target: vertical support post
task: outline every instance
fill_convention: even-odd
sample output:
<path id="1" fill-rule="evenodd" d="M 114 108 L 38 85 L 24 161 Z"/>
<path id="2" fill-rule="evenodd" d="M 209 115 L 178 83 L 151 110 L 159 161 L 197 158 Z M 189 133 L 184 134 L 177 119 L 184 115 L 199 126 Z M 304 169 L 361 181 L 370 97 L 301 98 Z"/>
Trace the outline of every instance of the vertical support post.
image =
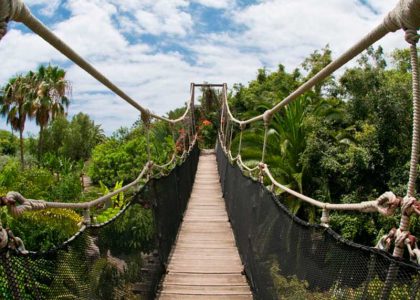
<path id="1" fill-rule="evenodd" d="M 268 133 L 268 124 L 264 124 L 265 129 L 264 132 L 264 140 L 263 144 L 262 155 L 261 162 L 263 163 L 265 162 L 266 148 Z"/>
<path id="2" fill-rule="evenodd" d="M 195 87 L 193 83 L 191 85 L 191 94 L 190 111 L 190 119 L 191 129 L 190 127 L 191 132 L 191 136 L 194 136 L 195 132 L 195 126 L 194 107 L 195 91 Z"/>
<path id="3" fill-rule="evenodd" d="M 417 176 L 418 153 L 420 127 L 420 94 L 418 70 L 419 66 L 418 63 L 417 44 L 419 40 L 419 36 L 416 29 L 407 29 L 405 32 L 405 39 L 410 45 L 410 54 L 412 70 L 413 107 L 413 123 L 412 146 L 409 179 L 407 189 L 407 195 L 404 199 L 402 205 L 402 213 L 399 227 L 397 231 L 393 256 L 398 257 L 402 257 L 404 253 L 405 241 L 410 225 L 410 219 L 412 201 L 415 194 L 415 183 Z M 381 296 L 381 300 L 388 299 L 397 275 L 398 273 L 399 267 L 396 263 L 392 262 L 389 267 L 387 276 Z"/>
<path id="4" fill-rule="evenodd" d="M 244 127 L 243 124 L 240 124 L 240 135 L 239 139 L 238 152 L 238 156 L 240 156 L 241 152 L 242 145 L 243 131 Z"/>
<path id="5" fill-rule="evenodd" d="M 330 217 L 329 216 L 329 211 L 325 206 L 322 211 L 321 221 L 321 225 L 328 228 L 329 226 Z"/>
<path id="6" fill-rule="evenodd" d="M 226 118 L 225 130 L 224 137 L 224 145 L 226 149 L 227 152 L 228 134 L 229 136 L 229 125 L 230 119 L 228 115 Z"/>
<path id="7" fill-rule="evenodd" d="M 265 126 L 264 139 L 262 155 L 261 163 L 265 163 L 266 146 L 267 142 L 268 135 L 269 125 L 273 116 L 271 111 L 269 110 L 268 110 L 263 114 L 264 128 Z"/>
<path id="8" fill-rule="evenodd" d="M 228 148 L 230 152 L 230 150 L 232 142 L 234 127 L 234 122 L 232 122 L 231 127 L 229 141 Z"/>
<path id="9" fill-rule="evenodd" d="M 147 159 L 149 163 L 151 161 L 151 157 L 150 140 L 150 130 L 149 125 L 146 125 L 146 141 L 147 155 Z"/>
<path id="10" fill-rule="evenodd" d="M 86 225 L 90 225 L 91 223 L 90 209 L 88 208 L 87 208 L 83 210 L 83 223 Z"/>
<path id="11" fill-rule="evenodd" d="M 223 139 L 224 127 L 224 122 L 225 106 L 223 101 L 221 109 L 220 125 L 220 129 L 219 129 L 221 134 L 221 138 Z"/>

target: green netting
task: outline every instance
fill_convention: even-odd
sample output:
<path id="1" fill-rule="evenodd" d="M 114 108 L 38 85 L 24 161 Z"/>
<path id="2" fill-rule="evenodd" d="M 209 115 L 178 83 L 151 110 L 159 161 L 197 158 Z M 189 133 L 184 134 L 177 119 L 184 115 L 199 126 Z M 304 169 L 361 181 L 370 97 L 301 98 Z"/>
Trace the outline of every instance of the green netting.
<path id="1" fill-rule="evenodd" d="M 14 299 L 60 299 L 64 300 L 76 299 L 80 300 L 109 299 L 148 299 L 153 298 L 162 275 L 185 208 L 191 191 L 199 156 L 199 151 L 196 146 L 183 164 L 174 168 L 169 175 L 149 181 L 116 218 L 106 224 L 89 226 L 66 243 L 48 252 L 23 255 L 10 251 L 0 252 L 0 298 L 5 300 Z M 150 226 L 154 222 L 155 234 L 147 235 L 145 228 Z"/>
<path id="2" fill-rule="evenodd" d="M 274 194 L 267 190 L 261 183 L 243 175 L 239 167 L 231 164 L 219 146 L 217 157 L 223 192 L 229 216 L 235 235 L 237 245 L 256 299 L 350 299 L 354 300 L 371 299 L 420 299 L 420 266 L 409 262 L 396 259 L 388 253 L 348 241 L 329 228 L 314 224 L 310 224 L 293 215 Z M 386 278 L 390 268 L 396 268 L 396 276 L 389 286 L 392 292 L 382 298 Z"/>

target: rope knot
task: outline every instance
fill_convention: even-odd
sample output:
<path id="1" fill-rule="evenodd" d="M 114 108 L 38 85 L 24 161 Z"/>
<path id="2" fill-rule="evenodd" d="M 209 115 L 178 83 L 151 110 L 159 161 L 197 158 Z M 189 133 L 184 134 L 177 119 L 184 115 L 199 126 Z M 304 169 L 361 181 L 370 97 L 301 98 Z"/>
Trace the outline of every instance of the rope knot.
<path id="1" fill-rule="evenodd" d="M 416 29 L 420 27 L 420 14 L 418 13 L 420 10 L 420 0 L 400 0 L 397 4 L 395 8 L 386 16 L 384 20 L 384 24 L 389 31 L 395 31 L 399 29 Z"/>
<path id="2" fill-rule="evenodd" d="M 28 199 L 24 198 L 20 193 L 16 192 L 9 192 L 6 197 L 3 197 L 1 201 L 2 205 L 7 205 L 9 210 L 10 214 L 17 217 L 21 215 L 24 211 L 29 210 L 38 210 L 45 209 L 47 205 L 45 201 Z"/>
<path id="3" fill-rule="evenodd" d="M 403 215 L 409 216 L 415 211 L 414 207 L 415 205 L 418 206 L 418 204 L 415 198 L 411 196 L 407 196 L 403 198 L 401 210 Z"/>
<path id="4" fill-rule="evenodd" d="M 264 126 L 268 126 L 272 119 L 273 115 L 273 114 L 270 110 L 266 110 L 263 114 L 263 116 Z"/>
<path id="5" fill-rule="evenodd" d="M 385 251 L 389 251 L 392 242 L 395 238 L 395 234 L 396 235 L 397 230 L 394 226 L 389 232 L 389 233 L 382 236 L 375 247 L 376 248 Z"/>
<path id="6" fill-rule="evenodd" d="M 395 238 L 395 247 L 402 248 L 404 247 L 406 239 L 410 236 L 410 232 L 408 231 L 401 231 L 401 229 L 397 229 L 396 231 Z"/>
<path id="7" fill-rule="evenodd" d="M 8 244 L 8 235 L 6 229 L 4 229 L 1 225 L 0 227 L 0 250 L 6 248 Z"/>
<path id="8" fill-rule="evenodd" d="M 415 263 L 420 264 L 420 251 L 418 248 L 417 243 L 417 239 L 415 236 L 411 235 L 409 235 L 405 241 L 410 257 L 410 260 Z"/>
<path id="9" fill-rule="evenodd" d="M 397 197 L 394 193 L 390 192 L 386 192 L 383 194 L 377 199 L 376 208 L 378 212 L 386 216 L 390 216 L 394 214 L 396 210 L 401 204 L 403 200 L 399 197 Z"/>
<path id="10" fill-rule="evenodd" d="M 7 25 L 9 21 L 13 21 L 22 22 L 26 20 L 30 16 L 30 12 L 22 0 L 0 0 L 0 39 L 6 35 L 7 31 Z"/>
<path id="11" fill-rule="evenodd" d="M 141 119 L 144 125 L 148 128 L 150 126 L 151 120 L 151 115 L 150 111 L 149 111 L 145 109 L 143 111 L 142 109 L 141 115 Z"/>
<path id="12" fill-rule="evenodd" d="M 405 39 L 409 44 L 416 45 L 419 41 L 420 37 L 418 33 L 417 34 L 417 30 L 413 29 L 408 29 L 406 30 L 405 31 Z"/>
<path id="13" fill-rule="evenodd" d="M 8 248 L 22 254 L 28 254 L 28 252 L 25 247 L 23 241 L 18 237 L 16 237 L 10 229 L 6 229 L 6 230 L 8 237 Z"/>

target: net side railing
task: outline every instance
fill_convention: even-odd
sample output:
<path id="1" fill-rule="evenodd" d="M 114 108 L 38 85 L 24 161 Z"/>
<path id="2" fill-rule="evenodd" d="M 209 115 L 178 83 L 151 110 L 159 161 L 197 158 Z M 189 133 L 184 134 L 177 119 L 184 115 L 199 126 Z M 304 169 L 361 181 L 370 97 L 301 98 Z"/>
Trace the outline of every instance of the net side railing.
<path id="1" fill-rule="evenodd" d="M 219 143 L 217 150 L 217 160 L 224 198 L 236 241 L 246 273 L 256 299 L 380 299 L 390 266 L 395 265 L 398 270 L 388 299 L 420 299 L 420 265 L 403 261 L 382 250 L 361 245 L 345 240 L 330 228 L 306 222 L 293 215 L 280 201 L 275 194 L 268 190 L 261 182 L 244 175 L 238 165 L 231 163 Z"/>
<path id="2" fill-rule="evenodd" d="M 198 144 L 195 144 L 182 164 L 175 167 L 168 175 L 150 179 L 133 197 L 117 216 L 103 224 L 88 224 L 68 241 L 46 252 L 30 252 L 26 254 L 3 249 L 0 253 L 0 298 L 6 300 L 37 299 L 153 299 L 160 280 L 165 271 L 167 260 L 178 230 L 191 191 L 199 156 Z M 150 236 L 145 237 L 148 226 L 155 229 Z"/>

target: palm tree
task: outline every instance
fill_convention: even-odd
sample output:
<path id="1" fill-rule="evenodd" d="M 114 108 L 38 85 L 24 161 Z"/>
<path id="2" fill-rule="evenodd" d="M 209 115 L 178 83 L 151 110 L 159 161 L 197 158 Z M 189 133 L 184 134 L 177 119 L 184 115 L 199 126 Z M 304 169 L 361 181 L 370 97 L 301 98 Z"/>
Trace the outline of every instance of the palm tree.
<path id="1" fill-rule="evenodd" d="M 30 113 L 31 118 L 35 118 L 36 124 L 40 126 L 38 149 L 38 159 L 40 159 L 42 153 L 43 139 L 43 131 L 50 121 L 55 119 L 57 116 L 65 114 L 65 110 L 69 104 L 69 100 L 67 97 L 70 92 L 70 84 L 65 78 L 65 71 L 56 66 L 54 67 L 49 65 L 49 67 L 41 66 L 36 73 L 29 72 L 27 76 L 32 82 L 34 90 L 34 98 Z"/>
<path id="2" fill-rule="evenodd" d="M 27 77 L 19 75 L 10 79 L 6 86 L 2 90 L 0 96 L 0 115 L 6 117 L 6 122 L 11 125 L 12 129 L 19 131 L 20 143 L 20 157 L 22 170 L 24 167 L 24 154 L 23 133 L 28 112 L 31 105 L 30 96 L 29 98 L 30 84 Z"/>
<path id="3" fill-rule="evenodd" d="M 303 169 L 299 162 L 300 154 L 305 150 L 305 132 L 303 122 L 305 111 L 302 99 L 298 100 L 287 105 L 283 111 L 274 115 L 269 127 L 265 161 L 271 168 L 276 177 L 280 182 L 289 186 L 302 192 L 302 175 Z M 243 149 L 241 153 L 245 162 L 259 162 L 261 158 L 264 133 L 264 128 L 259 124 L 254 127 L 244 131 L 242 145 Z M 233 147 L 238 143 L 236 138 Z M 267 107 L 261 107 L 263 111 Z"/>
<path id="4" fill-rule="evenodd" d="M 306 120 L 309 115 L 316 115 L 321 118 L 333 121 L 338 121 L 342 118 L 344 113 L 342 103 L 338 102 L 333 99 L 326 100 L 322 99 L 313 99 L 309 97 L 302 97 L 287 105 L 281 112 L 274 114 L 273 118 L 269 126 L 265 160 L 276 180 L 292 189 L 299 191 L 301 193 L 305 193 L 305 179 L 309 171 L 301 162 L 301 156 L 304 152 L 306 148 L 306 139 L 310 130 L 305 124 Z M 264 134 L 264 127 L 259 124 L 244 131 L 243 135 L 241 155 L 245 163 L 254 166 L 261 160 Z M 285 196 L 285 201 L 292 213 L 296 214 L 302 208 L 302 202 L 295 199 L 291 196 Z M 335 137 L 339 143 L 351 142 L 343 130 L 340 136 Z M 269 108 L 266 104 L 262 104 L 255 109 L 261 113 Z M 307 209 L 306 213 L 311 221 L 314 217 L 315 210 Z M 238 143 L 238 138 L 235 138 L 232 150 L 236 150 Z"/>

